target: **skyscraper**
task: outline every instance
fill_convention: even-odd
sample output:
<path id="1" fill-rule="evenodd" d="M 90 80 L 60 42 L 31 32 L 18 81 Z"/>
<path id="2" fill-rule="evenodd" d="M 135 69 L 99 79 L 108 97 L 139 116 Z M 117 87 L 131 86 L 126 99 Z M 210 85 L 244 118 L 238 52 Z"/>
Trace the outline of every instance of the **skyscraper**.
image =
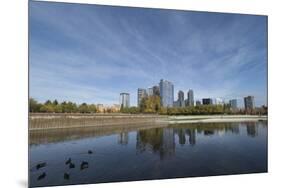
<path id="1" fill-rule="evenodd" d="M 223 105 L 224 104 L 224 100 L 221 98 L 214 98 L 213 100 L 212 98 L 213 104 L 218 105 Z"/>
<path id="2" fill-rule="evenodd" d="M 236 110 L 237 108 L 237 99 L 233 99 L 229 101 L 230 108 L 233 110 Z"/>
<path id="3" fill-rule="evenodd" d="M 122 108 L 126 107 L 130 107 L 130 97 L 129 93 L 120 93 L 120 104 L 121 108 L 124 107 Z"/>
<path id="4" fill-rule="evenodd" d="M 173 107 L 174 93 L 174 87 L 172 83 L 168 81 L 161 79 L 159 85 L 160 91 L 161 105 L 164 107 Z"/>
<path id="5" fill-rule="evenodd" d="M 153 88 L 148 88 L 147 91 L 147 95 L 149 96 L 153 96 Z"/>
<path id="6" fill-rule="evenodd" d="M 178 101 L 184 101 L 184 92 L 180 90 L 178 93 Z"/>
<path id="7" fill-rule="evenodd" d="M 194 95 L 193 90 L 190 89 L 187 94 L 188 98 L 187 101 L 187 105 L 190 106 L 194 106 Z"/>
<path id="8" fill-rule="evenodd" d="M 153 88 L 153 95 L 156 96 L 160 96 L 160 90 L 159 86 L 153 86 L 152 90 Z"/>
<path id="9" fill-rule="evenodd" d="M 201 101 L 199 100 L 196 101 L 196 106 L 200 106 L 201 105 Z"/>
<path id="10" fill-rule="evenodd" d="M 138 88 L 138 96 L 137 94 L 138 98 L 138 106 L 140 106 L 142 99 L 146 97 L 147 95 L 146 89 Z"/>
<path id="11" fill-rule="evenodd" d="M 178 107 L 184 107 L 185 106 L 184 99 L 184 92 L 180 90 L 178 93 L 178 100 L 177 101 Z"/>
<path id="12" fill-rule="evenodd" d="M 244 101 L 245 109 L 248 110 L 253 110 L 255 108 L 254 97 L 255 96 L 246 96 L 248 97 L 244 97 Z"/>
<path id="13" fill-rule="evenodd" d="M 203 98 L 202 100 L 202 104 L 205 105 L 209 105 L 213 104 L 213 102 L 211 98 Z"/>

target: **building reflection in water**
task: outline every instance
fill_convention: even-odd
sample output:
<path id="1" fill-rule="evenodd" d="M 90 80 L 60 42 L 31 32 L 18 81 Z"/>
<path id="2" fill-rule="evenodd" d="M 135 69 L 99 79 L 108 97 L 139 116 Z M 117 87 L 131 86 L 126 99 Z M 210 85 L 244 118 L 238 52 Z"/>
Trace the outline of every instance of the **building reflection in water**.
<path id="1" fill-rule="evenodd" d="M 161 129 L 159 128 L 155 128 L 157 129 L 142 130 L 137 132 L 136 143 L 136 145 L 137 153 L 141 153 L 145 151 L 151 152 L 159 154 L 161 159 L 163 159 L 166 157 L 173 156 L 175 152 L 175 144 L 174 129 L 172 128 L 165 128 Z"/>
<path id="2" fill-rule="evenodd" d="M 190 144 L 192 146 L 196 144 L 196 130 L 194 129 L 189 129 L 180 128 L 176 130 L 178 131 L 177 132 L 179 139 L 179 144 L 183 146 L 183 145 L 188 144 Z M 186 141 L 186 140 L 188 136 L 188 141 Z"/>
<path id="3" fill-rule="evenodd" d="M 194 145 L 196 144 L 196 134 L 195 129 L 189 129 L 189 144 L 193 146 Z"/>
<path id="4" fill-rule="evenodd" d="M 185 146 L 186 140 L 185 133 L 183 129 L 178 129 L 176 132 L 178 136 L 179 142 L 179 144 L 183 146 L 184 144 Z"/>
<path id="5" fill-rule="evenodd" d="M 227 133 L 230 134 L 240 134 L 240 128 L 239 124 L 231 123 L 223 123 L 219 124 L 217 123 L 213 125 L 209 124 L 202 124 L 190 125 L 188 128 L 179 126 L 178 127 L 158 128 L 142 130 L 138 130 L 136 137 L 136 147 L 137 153 L 141 153 L 145 151 L 152 152 L 158 154 L 162 160 L 166 157 L 175 155 L 175 137 L 178 137 L 178 143 L 180 146 L 184 146 L 188 144 L 195 147 L 196 143 L 197 134 L 200 135 L 209 137 L 209 136 L 218 134 L 219 135 L 223 135 Z M 258 132 L 258 125 L 255 123 L 246 122 L 245 125 L 246 125 L 247 135 L 252 137 L 257 136 Z M 127 144 L 127 136 L 119 134 L 121 139 L 122 137 L 123 142 Z"/>
<path id="6" fill-rule="evenodd" d="M 246 129 L 247 127 L 247 135 L 252 137 L 256 137 L 258 134 L 258 125 L 256 125 L 252 123 L 248 124 L 247 123 Z"/>
<path id="7" fill-rule="evenodd" d="M 128 132 L 121 132 L 118 136 L 118 144 L 125 145 L 127 145 L 129 140 L 129 136 Z"/>
<path id="8" fill-rule="evenodd" d="M 157 129 L 141 130 L 137 132 L 136 141 L 136 147 L 137 153 L 141 153 L 145 151 L 151 152 L 159 154 L 161 159 L 163 159 L 167 157 L 172 156 L 175 154 L 175 135 L 177 135 L 179 139 L 179 145 L 185 146 L 183 145 L 188 144 L 192 146 L 196 144 L 196 131 L 195 129 L 173 128 L 167 128 L 159 129 L 155 128 Z"/>
<path id="9" fill-rule="evenodd" d="M 160 152 L 161 152 L 160 157 L 163 158 L 169 156 L 173 156 L 175 153 L 175 144 L 174 129 L 172 128 L 164 128 L 163 133 L 163 146 Z"/>

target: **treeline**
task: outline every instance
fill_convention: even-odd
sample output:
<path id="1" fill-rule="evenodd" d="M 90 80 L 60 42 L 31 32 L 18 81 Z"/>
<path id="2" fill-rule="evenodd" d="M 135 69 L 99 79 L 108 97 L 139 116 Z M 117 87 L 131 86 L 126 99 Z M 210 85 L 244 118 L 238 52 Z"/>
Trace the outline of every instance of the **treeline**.
<path id="1" fill-rule="evenodd" d="M 267 107 L 265 106 L 251 110 L 246 111 L 243 109 L 231 109 L 228 104 L 222 105 L 203 105 L 183 107 L 170 107 L 166 108 L 161 106 L 160 97 L 158 96 L 148 96 L 150 97 L 143 98 L 139 106 L 140 107 L 134 107 L 126 108 L 121 106 L 120 113 L 139 114 L 139 113 L 146 114 L 150 114 L 173 115 L 204 115 L 227 114 L 240 114 L 263 115 L 267 115 Z M 29 100 L 29 111 L 36 113 L 40 112 L 43 113 L 95 113 L 99 112 L 97 107 L 95 104 L 91 104 L 83 103 L 79 105 L 75 103 L 69 101 L 65 101 L 60 103 L 56 100 L 52 101 L 48 100 L 44 103 L 38 103 L 35 99 L 31 98 Z M 105 109 L 101 112 L 106 113 L 111 113 L 114 112 L 110 109 Z"/>
<path id="2" fill-rule="evenodd" d="M 254 108 L 256 109 L 246 111 L 243 109 L 232 109 L 229 104 L 219 105 L 200 105 L 196 106 L 180 107 L 170 107 L 166 108 L 161 106 L 160 96 L 148 96 L 150 97 L 143 98 L 139 106 L 139 107 L 122 108 L 122 106 L 120 111 L 123 113 L 129 113 L 133 114 L 142 113 L 153 113 L 167 115 L 211 115 L 228 114 L 232 115 L 239 114 L 263 115 L 267 115 L 267 107 L 263 106 L 259 108 Z"/>
<path id="3" fill-rule="evenodd" d="M 121 112 L 126 113 L 133 113 L 131 114 L 140 113 L 154 113 L 166 115 L 203 115 L 222 114 L 241 114 L 245 113 L 242 111 L 232 111 L 227 109 L 222 105 L 201 105 L 199 106 L 179 107 L 168 107 L 166 108 L 162 107 L 158 107 L 160 108 L 156 109 L 157 107 L 152 109 L 150 108 L 146 109 L 145 107 L 144 111 L 141 107 L 135 107 L 125 108 L 121 109 Z"/>
<path id="4" fill-rule="evenodd" d="M 218 115 L 222 114 L 235 115 L 249 114 L 247 115 L 267 115 L 267 108 L 265 107 L 257 108 L 253 110 L 249 111 L 246 111 L 243 109 L 232 110 L 232 109 L 226 107 L 226 105 L 201 105 L 197 106 L 193 106 L 177 108 L 178 107 L 167 107 L 169 108 L 160 107 L 158 111 L 154 110 L 153 111 L 149 110 L 142 111 L 141 108 L 137 107 L 124 108 L 120 110 L 123 113 L 137 114 L 138 113 L 151 113 L 165 115 Z"/>
<path id="5" fill-rule="evenodd" d="M 52 113 L 96 113 L 97 111 L 96 105 L 83 103 L 79 105 L 78 105 L 75 103 L 69 101 L 67 102 L 65 101 L 60 103 L 56 100 L 52 101 L 48 100 L 44 103 L 40 103 L 35 100 L 36 99 L 30 98 L 29 101 L 29 112 L 33 112 Z"/>

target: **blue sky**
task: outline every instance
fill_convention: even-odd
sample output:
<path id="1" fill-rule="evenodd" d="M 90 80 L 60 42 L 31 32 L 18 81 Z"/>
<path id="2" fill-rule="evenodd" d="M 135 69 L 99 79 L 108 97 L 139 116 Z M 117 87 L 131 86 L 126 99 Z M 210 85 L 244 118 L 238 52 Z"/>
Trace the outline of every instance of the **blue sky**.
<path id="1" fill-rule="evenodd" d="M 80 103 L 84 102 L 93 103 L 114 104 L 119 103 L 119 92 L 129 92 L 131 97 L 131 105 L 137 105 L 137 88 L 147 88 L 157 84 L 161 78 L 168 80 L 174 83 L 176 98 L 178 90 L 184 90 L 185 96 L 189 88 L 194 90 L 195 99 L 200 99 L 205 97 L 229 99 L 237 98 L 241 105 L 243 96 L 254 95 L 257 105 L 267 104 L 267 17 L 246 15 L 184 11 L 102 6 L 43 2 L 30 2 L 29 17 L 29 42 L 30 96 L 42 102 L 48 99 L 68 100 Z"/>

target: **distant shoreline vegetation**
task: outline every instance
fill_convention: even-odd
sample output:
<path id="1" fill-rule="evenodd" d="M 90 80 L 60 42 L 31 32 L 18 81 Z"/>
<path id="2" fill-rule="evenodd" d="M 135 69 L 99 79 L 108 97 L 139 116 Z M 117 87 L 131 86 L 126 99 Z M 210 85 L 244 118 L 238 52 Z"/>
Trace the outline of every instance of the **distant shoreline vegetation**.
<path id="1" fill-rule="evenodd" d="M 172 115 L 209 115 L 224 114 L 237 115 L 241 114 L 262 115 L 267 115 L 268 111 L 266 106 L 259 107 L 251 110 L 245 111 L 245 109 L 231 109 L 228 104 L 218 105 L 203 105 L 183 107 L 162 107 L 160 103 L 160 97 L 156 96 L 154 96 L 143 99 L 139 107 L 121 107 L 116 110 L 116 108 L 105 108 L 101 110 L 98 107 L 98 105 L 85 103 L 79 104 L 73 103 L 75 102 L 65 101 L 60 103 L 56 100 L 52 101 L 48 100 L 44 103 L 38 103 L 35 99 L 31 98 L 29 100 L 29 112 L 36 113 L 115 113 L 138 114 L 149 114 Z"/>

